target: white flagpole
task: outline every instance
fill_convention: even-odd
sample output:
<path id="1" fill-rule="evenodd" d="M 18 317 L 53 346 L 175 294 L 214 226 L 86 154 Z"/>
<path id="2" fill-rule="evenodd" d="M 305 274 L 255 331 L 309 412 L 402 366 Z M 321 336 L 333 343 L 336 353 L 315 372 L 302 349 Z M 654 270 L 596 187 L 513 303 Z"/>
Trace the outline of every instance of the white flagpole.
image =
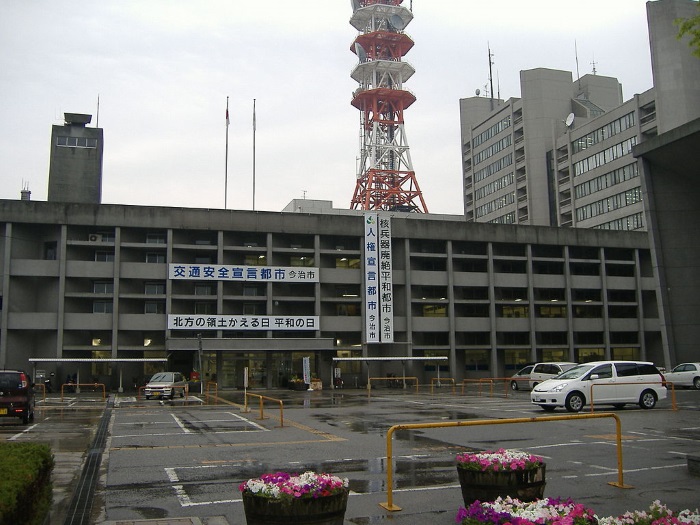
<path id="1" fill-rule="evenodd" d="M 255 121 L 255 99 L 253 99 L 253 211 L 255 211 L 255 126 L 256 128 Z"/>
<path id="2" fill-rule="evenodd" d="M 226 110 L 226 142 L 225 165 L 225 183 L 224 208 L 227 209 L 227 201 L 228 169 L 228 162 L 229 140 L 229 98 L 227 95 Z"/>

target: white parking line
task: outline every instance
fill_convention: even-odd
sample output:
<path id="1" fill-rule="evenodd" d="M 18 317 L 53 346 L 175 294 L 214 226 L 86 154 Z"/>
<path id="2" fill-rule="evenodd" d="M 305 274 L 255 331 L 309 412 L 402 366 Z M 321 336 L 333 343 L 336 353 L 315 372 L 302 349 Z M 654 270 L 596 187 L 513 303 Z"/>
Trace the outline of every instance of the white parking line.
<path id="1" fill-rule="evenodd" d="M 175 415 L 176 414 L 171 414 L 172 417 L 175 421 L 177 425 L 181 428 L 184 433 L 191 433 L 192 431 L 186 427 L 182 420 Z"/>
<path id="2" fill-rule="evenodd" d="M 8 438 L 8 441 L 12 441 L 16 440 L 20 438 L 26 433 L 38 426 L 38 422 L 26 428 L 17 434 L 13 435 L 12 437 Z"/>
<path id="3" fill-rule="evenodd" d="M 223 423 L 239 420 L 244 422 L 248 427 L 252 427 L 253 431 L 249 428 L 233 430 L 207 430 L 202 433 L 211 434 L 226 434 L 250 432 L 269 432 L 270 430 L 251 420 L 241 416 L 233 412 L 221 412 L 221 414 L 225 414 L 233 417 L 234 419 L 199 420 L 195 422 L 199 424 L 216 422 Z M 172 417 L 182 432 L 161 432 L 112 435 L 112 439 L 136 438 L 141 437 L 157 437 L 179 435 L 201 436 L 200 433 L 188 427 L 182 419 L 173 414 Z M 129 426 L 142 425 L 142 422 L 132 422 L 130 423 L 121 423 L 120 426 L 129 425 Z M 146 423 L 152 425 L 157 425 L 168 424 L 164 421 L 155 421 Z"/>

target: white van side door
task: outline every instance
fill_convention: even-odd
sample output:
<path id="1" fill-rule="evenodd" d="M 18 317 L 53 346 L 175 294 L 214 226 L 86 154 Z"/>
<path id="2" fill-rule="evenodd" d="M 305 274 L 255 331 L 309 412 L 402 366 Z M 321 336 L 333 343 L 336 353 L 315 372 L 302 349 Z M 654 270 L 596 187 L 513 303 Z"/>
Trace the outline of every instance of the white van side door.
<path id="1" fill-rule="evenodd" d="M 587 374 L 589 389 L 588 395 L 589 405 L 592 399 L 594 406 L 599 403 L 609 403 L 618 398 L 617 386 L 613 371 L 612 364 L 606 363 L 598 366 L 593 369 Z"/>

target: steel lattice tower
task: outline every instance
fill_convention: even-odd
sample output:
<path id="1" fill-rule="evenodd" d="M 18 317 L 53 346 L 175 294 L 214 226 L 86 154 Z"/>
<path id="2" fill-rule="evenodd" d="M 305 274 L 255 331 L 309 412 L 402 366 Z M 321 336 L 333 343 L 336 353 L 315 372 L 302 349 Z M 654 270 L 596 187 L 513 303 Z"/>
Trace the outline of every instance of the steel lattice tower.
<path id="1" fill-rule="evenodd" d="M 360 59 L 351 76 L 360 85 L 353 95 L 352 105 L 361 111 L 360 144 L 360 154 L 355 192 L 351 204 L 351 209 L 374 210 L 396 210 L 427 213 L 427 209 L 413 170 L 408 143 L 404 129 L 404 110 L 417 100 L 413 94 L 403 89 L 403 85 L 415 72 L 414 67 L 401 60 L 415 43 L 403 31 L 413 17 L 412 11 L 401 5 L 404 0 L 351 0 L 354 11 L 349 23 L 360 32 L 350 48 Z"/>

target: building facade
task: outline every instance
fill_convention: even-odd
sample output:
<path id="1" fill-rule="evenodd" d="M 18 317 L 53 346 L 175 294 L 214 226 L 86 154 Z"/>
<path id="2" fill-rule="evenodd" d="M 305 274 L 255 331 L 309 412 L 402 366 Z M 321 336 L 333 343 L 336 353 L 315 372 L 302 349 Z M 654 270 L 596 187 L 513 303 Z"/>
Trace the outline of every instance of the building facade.
<path id="1" fill-rule="evenodd" d="M 688 37 L 678 40 L 675 20 L 697 15 L 697 0 L 657 0 L 646 3 L 654 88 L 623 102 L 621 85 L 616 79 L 593 74 L 573 81 L 571 72 L 542 69 L 521 71 L 521 97 L 506 101 L 475 97 L 460 100 L 465 215 L 468 221 L 625 230 L 647 230 L 640 178 L 641 164 L 631 153 L 634 146 L 657 135 L 700 117 L 700 62 L 692 55 Z"/>
<path id="2" fill-rule="evenodd" d="M 510 224 L 545 225 L 557 226 L 555 193 L 549 173 L 551 169 L 548 152 L 554 149 L 555 141 L 576 123 L 589 122 L 622 104 L 622 89 L 616 78 L 588 75 L 574 82 L 570 72 L 539 68 L 521 72 L 521 98 L 512 98 L 506 101 L 475 97 L 460 100 L 460 115 L 462 144 L 464 207 L 467 221 Z"/>
<path id="3" fill-rule="evenodd" d="M 657 288 L 646 234 L 466 223 L 463 217 L 399 213 L 379 214 L 392 227 L 379 259 L 393 261 L 386 277 L 391 279 L 392 335 L 375 337 L 370 326 L 372 280 L 366 238 L 365 215 L 360 212 L 278 213 L 2 200 L 0 204 L 0 366 L 28 368 L 28 358 L 48 360 L 40 367 L 56 374 L 94 378 L 116 387 L 117 375 L 125 377 L 124 385 L 139 384 L 153 371 L 153 364 L 76 361 L 90 359 L 168 358 L 168 367 L 187 373 L 198 369 L 206 379 L 216 375 L 221 387 L 242 387 L 247 368 L 251 387 L 281 388 L 302 372 L 303 357 L 309 357 L 311 370 L 328 384 L 337 367 L 347 386 L 366 384 L 368 375 L 407 374 L 426 382 L 437 375 L 456 378 L 504 377 L 526 362 L 545 360 L 587 361 L 600 358 L 647 359 L 668 367 L 675 359 L 662 344 L 656 295 Z M 388 362 L 337 361 L 349 358 L 393 358 Z M 443 366 L 425 358 L 447 357 Z"/>
<path id="4" fill-rule="evenodd" d="M 101 200 L 102 183 L 103 139 L 103 129 L 95 127 L 86 127 L 92 121 L 92 116 L 87 114 L 65 113 L 65 125 L 52 125 L 48 194 L 48 201 L 100 204 Z"/>

